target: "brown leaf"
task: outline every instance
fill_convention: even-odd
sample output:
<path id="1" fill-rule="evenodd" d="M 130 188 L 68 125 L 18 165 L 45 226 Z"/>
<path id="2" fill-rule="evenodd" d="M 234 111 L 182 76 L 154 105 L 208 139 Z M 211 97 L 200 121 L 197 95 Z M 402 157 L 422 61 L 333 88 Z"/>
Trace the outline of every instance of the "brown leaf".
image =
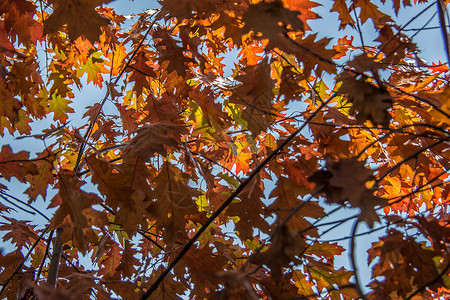
<path id="1" fill-rule="evenodd" d="M 151 175 L 143 160 L 138 157 L 127 157 L 123 164 L 119 165 L 114 165 L 103 159 L 99 159 L 92 155 L 85 159 L 92 173 L 92 182 L 98 185 L 99 192 L 104 195 L 106 204 L 115 212 L 115 222 L 121 225 L 123 229 L 131 235 L 135 233 L 139 225 L 145 227 L 147 223 L 145 209 L 149 206 L 149 201 L 146 201 L 146 195 L 150 187 L 146 179 Z"/>
<path id="2" fill-rule="evenodd" d="M 26 175 L 35 175 L 39 173 L 38 169 L 34 163 L 29 160 L 29 153 L 25 151 L 22 151 L 15 154 L 12 151 L 11 147 L 8 145 L 3 145 L 0 154 L 0 173 L 5 179 L 9 180 L 14 177 L 21 182 L 26 182 Z"/>
<path id="3" fill-rule="evenodd" d="M 44 21 L 44 34 L 53 34 L 58 32 L 65 23 L 67 26 L 70 40 L 72 41 L 76 40 L 79 36 L 84 35 L 87 39 L 93 43 L 99 40 L 99 36 L 101 35 L 101 26 L 107 26 L 110 22 L 109 20 L 101 16 L 95 11 L 95 7 L 111 1 L 112 0 L 52 0 L 52 2 L 56 7 L 51 15 Z"/>
<path id="4" fill-rule="evenodd" d="M 154 31 L 152 35 L 155 42 L 155 46 L 161 55 L 158 59 L 160 64 L 164 66 L 168 74 L 173 73 L 171 72 L 176 71 L 179 76 L 185 77 L 188 65 L 196 61 L 192 58 L 185 56 L 184 52 L 188 50 L 184 47 L 177 46 L 177 41 L 171 36 L 167 30 L 160 27 Z"/>
<path id="5" fill-rule="evenodd" d="M 160 231 L 165 238 L 166 243 L 172 246 L 175 241 L 179 238 L 186 238 L 186 233 L 185 229 L 186 223 L 185 216 L 199 212 L 193 198 L 199 195 L 199 191 L 186 184 L 189 178 L 188 174 L 183 173 L 177 168 L 166 162 L 161 168 L 160 174 L 152 181 L 154 188 L 150 195 L 155 200 L 147 209 L 148 213 L 156 220 L 155 224 L 158 231 Z"/>
<path id="6" fill-rule="evenodd" d="M 108 277 L 109 278 L 114 278 L 115 273 L 117 268 L 120 264 L 122 257 L 121 249 L 117 243 L 112 243 L 106 255 L 105 254 L 105 259 L 101 261 L 99 270 L 98 275 L 103 275 Z"/>
<path id="7" fill-rule="evenodd" d="M 166 156 L 167 154 L 167 146 L 175 148 L 178 148 L 181 141 L 181 135 L 187 132 L 187 130 L 185 126 L 166 123 L 156 123 L 143 126 L 136 131 L 137 135 L 130 141 L 127 147 L 129 149 L 125 155 L 128 156 L 138 156 L 143 159 L 147 159 L 157 153 Z"/>
<path id="8" fill-rule="evenodd" d="M 282 267 L 288 267 L 290 263 L 297 260 L 295 256 L 301 255 L 306 248 L 307 245 L 301 236 L 295 231 L 289 231 L 287 227 L 283 226 L 277 233 L 272 240 L 272 243 L 267 250 L 257 255 L 254 261 L 257 263 L 261 263 L 267 265 L 271 270 L 271 275 L 274 280 L 279 280 L 283 272 Z"/>
<path id="9" fill-rule="evenodd" d="M 38 195 L 41 195 L 44 200 L 46 199 L 46 194 L 48 187 L 54 183 L 55 178 L 53 172 L 54 169 L 53 164 L 57 156 L 53 155 L 49 156 L 50 151 L 49 149 L 37 155 L 37 159 L 41 159 L 34 163 L 38 170 L 38 174 L 35 175 L 31 174 L 27 174 L 26 180 L 30 183 L 30 187 L 24 192 L 29 195 L 30 202 L 36 199 Z"/>
<path id="10" fill-rule="evenodd" d="M 261 183 L 259 177 L 258 177 L 240 193 L 239 197 L 240 201 L 230 204 L 226 212 L 227 216 L 238 216 L 240 220 L 235 223 L 236 229 L 239 233 L 239 237 L 243 240 L 252 239 L 254 229 L 261 230 L 262 232 L 269 233 L 269 228 L 268 223 L 264 219 L 263 215 L 265 206 L 262 200 L 261 200 L 264 196 Z"/>
<path id="11" fill-rule="evenodd" d="M 233 94 L 230 98 L 230 102 L 238 104 L 244 105 L 245 109 L 242 113 L 242 118 L 248 123 L 248 127 L 256 137 L 261 131 L 266 131 L 275 118 L 272 116 L 273 108 L 272 100 L 274 96 L 272 90 L 274 83 L 270 76 L 270 66 L 267 59 L 265 59 L 257 65 L 247 67 L 242 70 L 242 74 L 235 78 L 243 83 L 233 90 Z"/>
<path id="12" fill-rule="evenodd" d="M 7 231 L 3 236 L 2 240 L 5 242 L 11 239 L 11 243 L 15 244 L 18 249 L 20 249 L 24 246 L 30 245 L 33 241 L 37 239 L 37 236 L 33 229 L 34 226 L 27 225 L 28 222 L 22 221 L 18 221 L 14 219 L 3 217 L 7 221 L 11 224 L 4 224 L 0 225 L 0 231 Z"/>
<path id="13" fill-rule="evenodd" d="M 347 25 L 353 26 L 352 27 L 356 24 L 353 18 L 350 14 L 351 10 L 348 8 L 345 0 L 335 0 L 333 4 L 331 11 L 337 12 L 340 22 L 340 29 L 344 29 Z"/>
<path id="14" fill-rule="evenodd" d="M 388 126 L 391 119 L 390 115 L 387 111 L 392 105 L 393 99 L 388 93 L 383 91 L 370 83 L 367 82 L 363 79 L 357 79 L 352 75 L 348 73 L 345 73 L 340 75 L 340 80 L 342 84 L 337 93 L 347 95 L 348 101 L 353 104 L 351 113 L 357 112 L 356 117 L 359 123 L 363 123 L 368 120 L 369 120 L 376 125 Z"/>
<path id="15" fill-rule="evenodd" d="M 83 252 L 86 250 L 87 242 L 96 242 L 97 237 L 88 223 L 88 220 L 85 214 L 92 210 L 91 205 L 103 202 L 98 196 L 92 193 L 86 193 L 79 188 L 86 183 L 78 180 L 75 176 L 72 171 L 65 170 L 61 170 L 58 176 L 58 181 L 55 187 L 59 189 L 58 193 L 52 200 L 52 204 L 58 203 L 59 207 L 51 221 L 51 228 L 55 229 L 61 226 L 65 226 L 65 228 L 61 239 L 65 242 L 73 240 L 74 246 L 78 248 Z"/>
<path id="16" fill-rule="evenodd" d="M 72 298 L 72 296 L 69 292 L 65 290 L 60 288 L 56 288 L 48 284 L 44 284 L 42 285 L 34 285 L 33 288 L 33 292 L 37 299 L 42 300 L 73 300 L 76 298 Z"/>
<path id="17" fill-rule="evenodd" d="M 320 186 L 324 185 L 324 191 L 327 197 L 327 201 L 331 203 L 337 203 L 342 205 L 347 201 L 351 206 L 360 208 L 361 212 L 359 216 L 360 220 L 364 221 L 372 228 L 375 221 L 379 221 L 379 217 L 374 207 L 378 205 L 382 207 L 388 205 L 387 200 L 373 195 L 373 191 L 366 188 L 366 182 L 374 179 L 373 172 L 364 167 L 364 162 L 358 161 L 352 158 L 342 159 L 336 161 L 327 160 L 326 167 L 327 171 L 322 170 L 318 171 L 310 177 L 310 180 Z"/>
<path id="18" fill-rule="evenodd" d="M 262 2 L 250 5 L 248 9 L 241 18 L 245 24 L 243 28 L 243 32 L 246 33 L 252 30 L 256 33 L 262 33 L 261 37 L 255 36 L 259 39 L 269 39 L 269 43 L 266 48 L 268 51 L 282 44 L 285 44 L 289 39 L 286 34 L 290 31 L 303 31 L 304 29 L 303 22 L 297 17 L 301 14 L 297 11 L 292 11 L 284 7 L 282 1 L 278 0 L 271 2 Z"/>
<path id="19" fill-rule="evenodd" d="M 64 291 L 67 291 L 73 299 L 83 299 L 91 295 L 93 289 L 96 285 L 95 281 L 97 278 L 90 274 L 76 272 L 71 274 L 71 275 L 64 277 L 68 279 L 68 283 L 64 287 Z"/>
<path id="20" fill-rule="evenodd" d="M 123 277 L 127 278 L 131 278 L 132 277 L 136 270 L 133 266 L 139 266 L 139 260 L 134 256 L 138 253 L 137 252 L 136 250 L 132 248 L 132 244 L 127 240 L 125 240 L 125 243 L 120 262 L 115 271 L 121 273 Z"/>
<path id="21" fill-rule="evenodd" d="M 129 80 L 135 83 L 133 89 L 136 93 L 137 97 L 141 95 L 144 88 L 149 89 L 150 87 L 149 77 L 156 78 L 156 74 L 150 66 L 152 62 L 147 56 L 149 55 L 149 51 L 143 50 L 137 53 L 128 67 L 132 69 L 132 71 L 129 76 Z"/>

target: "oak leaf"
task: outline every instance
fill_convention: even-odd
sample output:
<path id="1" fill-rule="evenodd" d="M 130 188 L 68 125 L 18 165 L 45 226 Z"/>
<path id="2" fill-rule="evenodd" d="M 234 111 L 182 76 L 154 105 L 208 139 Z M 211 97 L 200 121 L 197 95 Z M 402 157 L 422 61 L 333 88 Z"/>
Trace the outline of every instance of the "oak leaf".
<path id="1" fill-rule="evenodd" d="M 68 292 L 72 299 L 82 299 L 90 296 L 92 292 L 94 287 L 98 287 L 95 281 L 97 278 L 90 274 L 84 273 L 80 273 L 76 272 L 64 277 L 68 279 L 68 283 L 64 286 L 63 290 Z"/>
<path id="2" fill-rule="evenodd" d="M 150 189 L 146 178 L 151 175 L 143 160 L 138 157 L 127 157 L 122 165 L 114 165 L 103 159 L 97 159 L 93 154 L 85 159 L 92 173 L 92 182 L 98 185 L 99 192 L 104 195 L 106 204 L 115 212 L 115 222 L 121 225 L 122 229 L 132 235 L 136 232 L 138 225 L 146 226 L 145 216 L 145 210 L 150 203 L 146 200 L 146 194 L 148 189 Z"/>
<path id="3" fill-rule="evenodd" d="M 181 135 L 187 132 L 186 127 L 181 125 L 166 123 L 156 123 L 152 124 L 146 125 L 136 130 L 136 135 L 129 143 L 126 150 L 126 156 L 138 156 L 144 159 L 146 159 L 152 156 L 156 153 L 160 154 L 164 156 L 167 154 L 167 147 L 178 148 L 181 142 Z"/>
<path id="4" fill-rule="evenodd" d="M 320 74 L 323 70 L 331 74 L 336 73 L 336 65 L 332 62 L 332 58 L 337 54 L 336 50 L 327 48 L 327 45 L 330 43 L 331 39 L 326 37 L 316 41 L 317 34 L 316 33 L 303 37 L 298 37 L 295 41 L 298 45 L 291 44 L 288 49 L 281 49 L 288 53 L 294 54 L 299 62 L 303 63 L 303 73 L 309 75 L 313 69 L 316 74 Z"/>
<path id="5" fill-rule="evenodd" d="M 134 267 L 139 265 L 139 260 L 134 256 L 138 253 L 137 252 L 136 250 L 132 248 L 132 244 L 127 240 L 126 239 L 119 265 L 116 267 L 115 271 L 121 273 L 123 277 L 127 278 L 131 278 L 135 272 L 136 271 Z"/>
<path id="6" fill-rule="evenodd" d="M 279 0 L 271 2 L 262 2 L 250 5 L 248 9 L 241 18 L 245 24 L 242 29 L 244 33 L 246 33 L 253 30 L 255 34 L 259 33 L 263 34 L 260 36 L 256 35 L 256 39 L 270 39 L 266 49 L 270 50 L 276 47 L 280 44 L 285 44 L 288 39 L 287 34 L 290 31 L 303 31 L 304 27 L 303 22 L 298 17 L 301 12 L 290 10 L 284 7 L 282 1 Z"/>
<path id="7" fill-rule="evenodd" d="M 273 92 L 272 90 L 274 83 L 270 76 L 270 66 L 267 59 L 254 66 L 248 66 L 242 70 L 242 74 L 238 75 L 235 79 L 243 83 L 234 89 L 233 94 L 230 98 L 230 102 L 246 106 L 241 117 L 247 122 L 248 127 L 255 136 L 259 134 L 262 131 L 266 131 L 275 118 L 272 116 L 273 108 Z"/>
<path id="8" fill-rule="evenodd" d="M 26 177 L 27 180 L 30 184 L 30 186 L 25 192 L 29 197 L 31 201 L 35 200 L 40 194 L 44 200 L 46 198 L 47 190 L 48 186 L 54 184 L 54 176 L 53 171 L 54 169 L 53 164 L 56 158 L 56 155 L 50 155 L 50 149 L 46 150 L 39 154 L 38 153 L 37 159 L 34 163 L 38 171 L 38 174 L 27 174 Z"/>
<path id="9" fill-rule="evenodd" d="M 117 268 L 120 264 L 121 258 L 122 260 L 123 255 L 120 250 L 122 250 L 117 243 L 112 243 L 104 259 L 101 261 L 99 270 L 98 274 L 101 275 L 105 275 L 110 278 L 113 278 Z"/>
<path id="10" fill-rule="evenodd" d="M 307 247 L 306 243 L 300 235 L 298 235 L 296 231 L 290 230 L 285 226 L 283 225 L 275 235 L 269 248 L 265 251 L 256 255 L 255 262 L 267 265 L 271 270 L 271 275 L 274 280 L 279 280 L 283 272 L 282 268 L 290 266 L 290 263 L 297 260 L 296 256 L 300 256 Z"/>
<path id="11" fill-rule="evenodd" d="M 381 26 L 385 24 L 387 23 L 385 22 L 392 22 L 392 19 L 387 15 L 380 11 L 376 5 L 371 2 L 373 1 L 367 0 L 354 0 L 353 4 L 355 8 L 360 8 L 360 15 L 359 17 L 362 23 L 364 24 L 369 18 L 373 20 L 375 26 Z"/>
<path id="12" fill-rule="evenodd" d="M 83 192 L 80 188 L 85 183 L 78 180 L 71 171 L 63 170 L 58 174 L 58 181 L 55 187 L 59 189 L 58 193 L 52 200 L 52 205 L 59 204 L 59 207 L 51 221 L 51 228 L 55 229 L 61 226 L 65 226 L 65 228 L 61 239 L 65 242 L 72 239 L 75 246 L 83 252 L 86 250 L 86 242 L 92 242 L 93 237 L 97 238 L 88 222 L 86 215 L 92 209 L 91 206 L 103 202 L 96 194 Z M 105 224 L 97 224 L 99 227 Z"/>
<path id="13" fill-rule="evenodd" d="M 57 33 L 63 25 L 67 24 L 68 32 L 70 40 L 75 41 L 79 36 L 83 35 L 93 43 L 99 40 L 99 37 L 102 33 L 100 27 L 103 26 L 107 26 L 110 22 L 109 20 L 103 17 L 95 11 L 95 7 L 111 1 L 112 0 L 53 0 L 51 1 L 56 7 L 53 12 L 44 22 L 44 34 L 50 34 Z"/>
<path id="14" fill-rule="evenodd" d="M 56 121 L 61 121 L 59 122 L 64 123 L 67 121 L 68 117 L 67 113 L 73 113 L 74 111 L 75 110 L 68 105 L 72 103 L 72 101 L 64 98 L 60 95 L 55 92 L 55 94 L 51 95 L 50 99 L 48 99 L 48 105 L 46 108 L 46 112 L 49 113 L 53 113 L 53 120 Z"/>
<path id="15" fill-rule="evenodd" d="M 360 124 L 368 120 L 377 125 L 381 125 L 388 126 L 391 119 L 391 117 L 387 110 L 392 106 L 393 101 L 391 96 L 386 92 L 377 87 L 372 84 L 367 82 L 363 79 L 357 79 L 348 73 L 343 73 L 340 77 L 342 84 L 337 93 L 347 95 L 348 101 L 353 104 L 351 111 L 351 113 L 357 112 L 356 117 Z"/>
<path id="16" fill-rule="evenodd" d="M 150 66 L 151 60 L 147 57 L 148 53 L 144 50 L 137 53 L 128 67 L 132 69 L 132 71 L 129 76 L 129 81 L 135 82 L 133 89 L 136 93 L 136 96 L 140 96 L 142 93 L 144 88 L 148 89 L 150 88 L 149 77 L 156 77 L 156 74 Z"/>
<path id="17" fill-rule="evenodd" d="M 13 154 L 11 147 L 8 145 L 3 145 L 0 152 L 0 173 L 7 181 L 14 177 L 21 182 L 26 182 L 26 175 L 37 175 L 39 172 L 37 167 L 35 163 L 29 160 L 29 153 L 25 151 L 21 151 L 17 153 Z"/>
<path id="18" fill-rule="evenodd" d="M 356 23 L 350 13 L 353 9 L 350 10 L 347 6 L 346 1 L 344 0 L 335 0 L 331 9 L 331 11 L 337 12 L 338 13 L 338 17 L 340 21 L 340 25 L 339 29 L 343 29 L 348 25 L 349 25 L 353 27 Z"/>
<path id="19" fill-rule="evenodd" d="M 28 225 L 28 222 L 22 221 L 18 221 L 12 218 L 2 217 L 11 224 L 3 223 L 0 227 L 0 231 L 7 231 L 3 236 L 2 240 L 5 242 L 11 239 L 11 243 L 15 244 L 18 249 L 19 249 L 30 244 L 37 239 L 37 235 L 34 231 L 34 226 Z"/>
<path id="20" fill-rule="evenodd" d="M 324 191 L 327 197 L 327 201 L 331 203 L 337 203 L 342 205 L 347 201 L 353 207 L 357 207 L 361 209 L 359 219 L 367 223 L 372 228 L 375 221 L 379 221 L 379 217 L 375 210 L 374 206 L 379 206 L 383 207 L 389 204 L 387 200 L 373 195 L 373 191 L 366 187 L 366 182 L 374 179 L 373 172 L 364 167 L 364 162 L 358 161 L 353 158 L 347 158 L 336 161 L 328 160 L 326 164 L 326 170 L 320 170 L 311 176 L 310 180 L 318 185 L 324 187 Z"/>
<path id="21" fill-rule="evenodd" d="M 186 224 L 185 216 L 197 213 L 197 206 L 194 201 L 194 197 L 199 196 L 200 192 L 187 184 L 189 175 L 183 173 L 177 168 L 166 162 L 161 168 L 161 170 L 157 177 L 152 182 L 154 187 L 149 196 L 154 199 L 147 209 L 148 212 L 155 220 L 156 229 L 161 232 L 168 245 L 172 246 L 175 241 L 179 238 L 186 238 L 186 232 L 185 230 Z"/>
<path id="22" fill-rule="evenodd" d="M 160 65 L 164 66 L 168 74 L 176 71 L 179 76 L 185 77 L 187 69 L 189 68 L 188 65 L 195 62 L 194 59 L 185 55 L 184 52 L 189 50 L 187 48 L 178 46 L 177 41 L 171 36 L 167 30 L 160 28 L 155 30 L 152 35 L 155 42 L 155 48 L 159 51 L 160 55 L 158 59 Z"/>
<path id="23" fill-rule="evenodd" d="M 252 239 L 253 235 L 254 229 L 260 230 L 265 233 L 269 233 L 269 227 L 267 222 L 262 215 L 264 214 L 264 204 L 261 199 L 264 195 L 259 179 L 254 180 L 251 184 L 240 193 L 239 197 L 240 201 L 232 203 L 225 213 L 230 216 L 238 216 L 240 220 L 235 223 L 236 229 L 239 233 L 239 237 L 243 240 Z"/>

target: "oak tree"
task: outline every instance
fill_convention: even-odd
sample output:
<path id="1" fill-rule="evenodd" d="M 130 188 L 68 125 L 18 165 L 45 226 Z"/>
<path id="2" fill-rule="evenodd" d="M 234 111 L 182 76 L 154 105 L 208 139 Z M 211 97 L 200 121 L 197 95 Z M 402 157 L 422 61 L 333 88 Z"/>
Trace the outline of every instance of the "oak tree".
<path id="1" fill-rule="evenodd" d="M 432 1 L 338 0 L 321 3 L 309 0 L 160 0 L 157 8 L 129 16 L 119 15 L 108 0 L 1 0 L 0 5 L 0 134 L 4 137 L 0 153 L 0 229 L 5 245 L 0 256 L 0 297 L 10 299 L 195 299 L 435 299 L 450 294 L 449 140 L 450 96 L 448 62 L 423 60 L 421 52 L 425 46 L 412 41 L 417 33 L 429 29 L 443 32 L 444 52 L 449 54 L 445 0 Z M 338 34 L 327 37 L 326 27 L 315 30 L 322 3 L 328 10 L 326 18 L 338 18 Z M 424 12 L 434 10 L 441 26 L 408 30 L 408 25 Z M 96 87 L 100 96 L 83 109 L 78 90 L 88 85 Z M 356 248 L 358 237 L 376 231 L 365 262 Z M 360 266 L 366 264 L 370 267 L 372 279 L 367 287 L 360 279 Z M 13 138 L 27 141 L 41 150 L 16 149 Z M 414 13 L 408 21 L 399 23 L 397 15 L 408 9 Z M 335 260 L 343 255 L 349 256 L 349 266 L 339 266 Z M 80 125 L 75 122 L 74 111 L 83 115 Z M 46 124 L 43 131 L 32 130 L 36 124 Z M 368 27 L 373 33 L 373 39 L 363 33 Z"/>

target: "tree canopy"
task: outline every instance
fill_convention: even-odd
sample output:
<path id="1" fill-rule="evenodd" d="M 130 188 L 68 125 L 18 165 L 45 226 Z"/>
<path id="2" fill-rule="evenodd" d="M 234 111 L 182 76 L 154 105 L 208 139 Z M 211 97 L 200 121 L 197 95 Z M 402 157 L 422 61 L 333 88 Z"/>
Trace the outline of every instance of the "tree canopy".
<path id="1" fill-rule="evenodd" d="M 442 33 L 443 51 L 450 58 L 445 0 L 427 1 L 320 0 L 160 0 L 156 8 L 128 16 L 117 14 L 109 0 L 4 0 L 0 2 L 0 132 L 4 141 L 0 153 L 0 231 L 11 246 L 0 254 L 0 297 L 10 299 L 205 299 L 435 299 L 450 294 L 449 154 L 450 96 L 448 62 L 425 60 L 421 55 L 424 46 L 412 40 L 419 31 L 436 30 Z M 329 11 L 326 18 L 338 16 L 337 33 L 327 37 L 327 23 L 317 32 L 311 24 L 320 17 L 318 8 L 323 4 Z M 368 262 L 360 262 L 357 246 L 359 236 L 378 232 L 368 252 Z M 427 28 L 428 22 L 408 31 L 408 25 L 428 10 L 436 12 L 440 27 Z M 99 92 L 86 108 L 80 107 L 77 90 L 94 85 Z M 14 137 L 41 147 L 38 152 L 14 148 Z M 360 280 L 360 264 L 368 264 L 373 278 L 367 287 Z M 397 14 L 415 7 L 409 20 L 399 24 Z M 349 266 L 338 266 L 334 260 L 342 254 L 349 255 Z M 81 127 L 71 122 L 74 111 L 84 114 Z M 45 124 L 44 131 L 31 130 L 35 124 Z M 370 39 L 362 29 L 370 27 L 374 34 Z M 23 191 L 12 188 L 22 182 Z"/>

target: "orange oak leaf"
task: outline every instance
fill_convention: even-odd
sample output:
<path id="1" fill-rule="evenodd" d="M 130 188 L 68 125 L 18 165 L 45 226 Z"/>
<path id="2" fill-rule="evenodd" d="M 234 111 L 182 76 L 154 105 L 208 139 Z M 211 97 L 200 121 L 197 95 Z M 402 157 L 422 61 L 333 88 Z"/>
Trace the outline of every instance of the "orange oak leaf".
<path id="1" fill-rule="evenodd" d="M 345 56 L 346 55 L 348 50 L 354 48 L 353 46 L 353 42 L 354 36 L 351 36 L 350 39 L 348 39 L 346 34 L 343 38 L 339 38 L 337 44 L 333 46 L 333 49 L 337 51 L 338 52 L 334 57 L 333 55 L 333 59 L 339 59 Z"/>
<path id="2" fill-rule="evenodd" d="M 51 228 L 55 229 L 64 225 L 64 230 L 61 239 L 65 242 L 72 239 L 75 246 L 83 252 L 86 250 L 86 243 L 96 241 L 97 235 L 93 231 L 87 217 L 92 209 L 91 206 L 103 202 L 96 194 L 83 192 L 80 187 L 86 183 L 78 180 L 74 175 L 72 171 L 62 170 L 58 175 L 58 181 L 55 187 L 59 189 L 58 194 L 52 200 L 52 207 L 56 204 L 59 206 L 51 221 Z M 96 224 L 100 226 L 105 224 Z"/>
<path id="3" fill-rule="evenodd" d="M 113 278 L 117 268 L 120 264 L 122 257 L 123 257 L 121 249 L 117 243 L 112 243 L 108 250 L 107 255 L 106 253 L 105 257 L 106 258 L 101 261 L 99 270 L 98 275 L 104 275 L 108 277 L 106 278 Z"/>
<path id="4" fill-rule="evenodd" d="M 431 71 L 433 73 L 444 73 L 449 72 L 449 68 L 447 64 L 445 63 L 441 63 L 440 59 L 438 63 L 433 63 L 429 66 L 428 67 Z"/>
<path id="5" fill-rule="evenodd" d="M 132 71 L 129 76 L 129 80 L 136 83 L 132 89 L 136 92 L 136 96 L 140 96 L 142 93 L 144 88 L 149 89 L 150 85 L 148 77 L 156 77 L 156 74 L 150 66 L 151 60 L 147 57 L 148 53 L 144 50 L 137 53 L 128 67 L 132 69 Z"/>
<path id="6" fill-rule="evenodd" d="M 303 22 L 304 30 L 311 30 L 311 29 L 307 22 L 308 20 L 312 20 L 321 18 L 314 10 L 313 12 L 313 8 L 318 7 L 323 5 L 310 0 L 304 1 L 306 0 L 284 0 L 290 10 L 300 12 L 300 15 L 297 17 Z"/>
<path id="7" fill-rule="evenodd" d="M 56 7 L 51 15 L 44 21 L 44 34 L 53 34 L 58 32 L 63 25 L 67 24 L 69 37 L 72 41 L 76 40 L 79 36 L 84 35 L 87 39 L 93 43 L 99 40 L 99 36 L 101 35 L 101 26 L 107 26 L 110 22 L 109 20 L 103 17 L 95 11 L 95 7 L 111 1 L 112 0 L 52 0 L 52 2 Z"/>
<path id="8" fill-rule="evenodd" d="M 369 18 L 373 20 L 374 23 L 377 27 L 377 25 L 381 26 L 385 24 L 387 23 L 385 22 L 392 22 L 392 19 L 390 17 L 379 10 L 378 7 L 369 0 L 356 0 L 352 2 L 355 7 L 356 8 L 360 8 L 360 16 L 359 16 L 362 23 L 365 23 Z"/>

